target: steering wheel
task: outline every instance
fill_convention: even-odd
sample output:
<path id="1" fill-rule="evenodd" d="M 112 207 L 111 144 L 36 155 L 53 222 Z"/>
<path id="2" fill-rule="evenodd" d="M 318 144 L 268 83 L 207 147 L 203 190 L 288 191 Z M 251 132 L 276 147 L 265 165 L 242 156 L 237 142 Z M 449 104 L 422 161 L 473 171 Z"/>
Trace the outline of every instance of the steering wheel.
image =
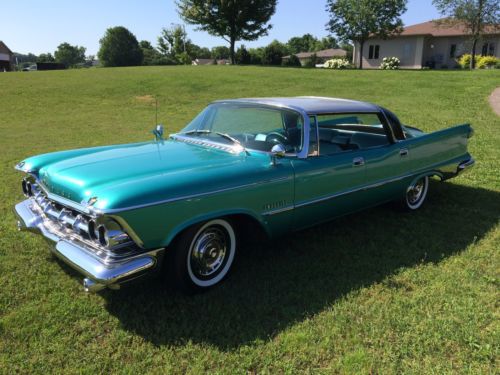
<path id="1" fill-rule="evenodd" d="M 286 145 L 288 143 L 288 139 L 285 135 L 278 132 L 271 132 L 266 135 L 266 142 L 274 143 L 276 144 L 281 143 Z"/>

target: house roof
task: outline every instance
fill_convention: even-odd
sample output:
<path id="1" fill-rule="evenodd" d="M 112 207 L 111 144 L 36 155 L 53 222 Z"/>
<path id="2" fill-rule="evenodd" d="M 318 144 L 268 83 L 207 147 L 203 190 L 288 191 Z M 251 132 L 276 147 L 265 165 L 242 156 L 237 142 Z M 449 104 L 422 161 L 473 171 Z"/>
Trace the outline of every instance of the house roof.
<path id="1" fill-rule="evenodd" d="M 0 50 L 5 49 L 3 50 L 7 50 L 10 54 L 14 54 L 13 53 L 7 46 L 4 42 L 0 40 Z"/>
<path id="2" fill-rule="evenodd" d="M 441 19 L 439 20 L 433 20 L 405 27 L 403 31 L 398 35 L 403 36 L 430 35 L 436 37 L 453 36 L 457 36 L 469 34 L 465 30 L 464 26 L 460 24 L 447 24 L 445 19 Z M 486 33 L 491 34 L 495 34 L 500 33 L 500 25 L 491 25 L 486 27 Z"/>
<path id="3" fill-rule="evenodd" d="M 325 49 L 327 50 L 323 50 L 314 52 L 301 52 L 294 55 L 301 59 L 313 57 L 314 53 L 317 57 L 322 58 L 327 58 L 337 56 L 346 56 L 348 52 L 342 49 Z M 290 55 L 286 56 L 282 57 L 284 58 L 290 58 Z"/>
<path id="4" fill-rule="evenodd" d="M 303 96 L 301 97 L 280 97 L 258 98 L 249 98 L 233 99 L 216 101 L 215 103 L 231 103 L 252 104 L 277 107 L 281 108 L 285 107 L 302 110 L 309 114 L 334 113 L 359 112 L 378 112 L 381 108 L 374 104 L 366 102 L 345 99 L 324 97 Z"/>

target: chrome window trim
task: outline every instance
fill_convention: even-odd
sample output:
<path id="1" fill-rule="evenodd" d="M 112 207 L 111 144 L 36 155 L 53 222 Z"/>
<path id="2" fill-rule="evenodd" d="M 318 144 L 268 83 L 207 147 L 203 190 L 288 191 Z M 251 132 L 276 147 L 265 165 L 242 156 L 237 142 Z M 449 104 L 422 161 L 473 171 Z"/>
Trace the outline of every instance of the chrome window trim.
<path id="1" fill-rule="evenodd" d="M 373 114 L 378 116 L 383 115 L 380 119 L 385 121 L 385 125 L 383 121 L 381 121 L 382 128 L 384 129 L 384 133 L 388 140 L 390 145 L 398 142 L 393 133 L 392 128 L 384 112 L 380 109 L 377 111 L 358 111 L 354 112 L 350 111 L 344 112 L 346 111 L 338 112 L 330 112 L 318 113 L 315 115 L 317 120 L 317 116 L 339 115 L 358 114 L 356 113 L 363 114 Z M 318 126 L 318 133 L 319 131 L 319 124 Z"/>
<path id="2" fill-rule="evenodd" d="M 211 104 L 237 104 L 250 106 L 274 108 L 275 109 L 287 109 L 298 113 L 302 116 L 303 120 L 303 143 L 301 151 L 298 153 L 296 153 L 296 157 L 304 159 L 308 157 L 309 141 L 309 135 L 310 127 L 309 114 L 303 109 L 297 106 L 281 104 L 277 103 L 265 102 L 254 102 L 246 100 L 226 100 L 216 101 Z"/>

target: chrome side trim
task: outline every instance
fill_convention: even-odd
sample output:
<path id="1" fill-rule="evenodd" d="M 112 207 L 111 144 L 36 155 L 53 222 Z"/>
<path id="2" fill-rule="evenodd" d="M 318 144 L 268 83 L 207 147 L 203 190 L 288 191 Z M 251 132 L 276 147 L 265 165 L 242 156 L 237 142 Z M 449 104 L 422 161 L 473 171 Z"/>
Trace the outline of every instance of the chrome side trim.
<path id="1" fill-rule="evenodd" d="M 366 185 L 355 188 L 342 191 L 310 200 L 299 202 L 294 205 L 289 206 L 282 208 L 261 213 L 261 215 L 265 216 L 269 216 L 277 214 L 298 208 L 319 203 L 330 200 L 335 198 L 353 193 L 378 187 L 394 182 L 396 182 L 413 176 L 417 176 L 426 172 L 418 172 L 398 176 L 393 178 L 381 180 L 369 185 Z"/>
<path id="2" fill-rule="evenodd" d="M 371 185 L 361 186 L 357 188 L 346 190 L 329 195 L 314 199 L 313 200 L 303 201 L 295 205 L 295 208 L 298 208 L 322 202 L 342 196 L 361 191 L 367 190 L 385 185 L 394 182 L 402 180 L 409 177 L 413 176 L 415 174 L 408 174 L 389 179 L 379 181 Z"/>
<path id="3" fill-rule="evenodd" d="M 270 216 L 296 209 L 295 208 L 294 204 L 289 206 L 283 207 L 278 209 L 267 211 L 266 211 L 260 214 L 263 216 Z"/>
<path id="4" fill-rule="evenodd" d="M 157 205 L 179 201 L 197 198 L 229 191 L 234 190 L 251 187 L 264 184 L 270 184 L 290 180 L 293 178 L 290 176 L 283 177 L 269 180 L 264 180 L 247 184 L 229 187 L 190 195 L 176 197 L 154 202 L 138 205 L 121 208 L 113 209 L 95 209 L 96 214 L 113 214 L 125 211 L 133 210 Z"/>

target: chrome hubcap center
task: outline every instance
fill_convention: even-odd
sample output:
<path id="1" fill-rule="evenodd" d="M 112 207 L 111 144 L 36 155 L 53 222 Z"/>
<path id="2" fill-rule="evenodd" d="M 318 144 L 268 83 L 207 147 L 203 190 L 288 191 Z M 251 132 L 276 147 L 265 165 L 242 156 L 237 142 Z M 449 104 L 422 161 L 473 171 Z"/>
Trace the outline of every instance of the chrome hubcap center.
<path id="1" fill-rule="evenodd" d="M 424 189 L 424 180 L 420 180 L 412 187 L 411 187 L 407 194 L 408 194 L 408 200 L 410 204 L 414 204 L 418 202 L 420 199 L 423 193 Z"/>
<path id="2" fill-rule="evenodd" d="M 193 272 L 198 276 L 206 277 L 214 274 L 219 271 L 226 258 L 228 246 L 230 242 L 225 231 L 217 226 L 212 226 L 205 229 L 196 239 L 193 245 L 190 260 Z"/>

